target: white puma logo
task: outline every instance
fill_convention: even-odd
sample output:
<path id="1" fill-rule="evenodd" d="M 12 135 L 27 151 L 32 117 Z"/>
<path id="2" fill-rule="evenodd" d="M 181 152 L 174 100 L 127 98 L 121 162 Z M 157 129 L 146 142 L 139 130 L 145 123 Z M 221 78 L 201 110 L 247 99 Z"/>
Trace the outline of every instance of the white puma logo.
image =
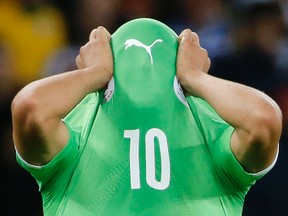
<path id="1" fill-rule="evenodd" d="M 146 45 L 136 39 L 128 39 L 127 41 L 126 39 L 125 45 L 125 49 L 126 49 L 134 45 L 135 46 L 141 47 L 145 49 L 149 55 L 150 57 L 151 64 L 153 64 L 153 59 L 151 51 L 151 48 L 158 42 L 163 42 L 162 39 L 158 39 L 156 40 L 149 46 Z"/>

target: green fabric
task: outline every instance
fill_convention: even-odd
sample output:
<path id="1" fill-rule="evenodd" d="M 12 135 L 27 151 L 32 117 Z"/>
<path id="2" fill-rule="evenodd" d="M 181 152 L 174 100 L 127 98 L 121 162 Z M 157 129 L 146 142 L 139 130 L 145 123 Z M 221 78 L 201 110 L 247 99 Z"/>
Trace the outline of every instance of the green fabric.
<path id="1" fill-rule="evenodd" d="M 193 215 L 202 216 L 241 215 L 245 194 L 258 177 L 246 173 L 234 157 L 229 144 L 233 128 L 220 118 L 210 106 L 202 99 L 191 97 L 185 98 L 175 76 L 175 67 L 178 42 L 176 34 L 164 24 L 152 19 L 141 18 L 129 22 L 120 27 L 112 36 L 112 44 L 115 66 L 114 76 L 105 91 L 88 95 L 64 120 L 70 133 L 69 143 L 50 163 L 43 167 L 35 167 L 25 163 L 18 154 L 18 162 L 35 177 L 42 193 L 45 215 L 49 216 L 62 215 L 68 216 L 111 215 L 135 216 L 148 215 Z"/>

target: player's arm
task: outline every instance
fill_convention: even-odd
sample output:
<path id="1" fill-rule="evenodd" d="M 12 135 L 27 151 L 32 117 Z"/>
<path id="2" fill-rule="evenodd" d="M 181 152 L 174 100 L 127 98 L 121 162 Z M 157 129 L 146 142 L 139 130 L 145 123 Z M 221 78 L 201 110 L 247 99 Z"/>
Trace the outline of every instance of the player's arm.
<path id="1" fill-rule="evenodd" d="M 247 172 L 257 172 L 269 166 L 275 158 L 282 129 L 282 114 L 277 104 L 269 97 L 265 94 L 253 88 L 237 83 L 218 78 L 207 74 L 210 66 L 210 61 L 206 50 L 201 48 L 197 34 L 185 29 L 179 37 L 179 47 L 177 61 L 177 76 L 182 86 L 185 90 L 187 94 L 203 98 L 215 109 L 222 118 L 235 128 L 231 138 L 231 149 L 238 160 Z"/>
<path id="2" fill-rule="evenodd" d="M 11 108 L 12 112 L 13 132 L 14 143 L 17 150 L 24 159 L 28 162 L 35 165 L 41 165 L 50 161 L 66 144 L 69 138 L 67 129 L 61 119 L 67 114 L 89 93 L 99 90 L 105 86 L 112 76 L 113 70 L 113 66 L 112 53 L 110 45 L 110 35 L 105 28 L 99 27 L 91 32 L 89 42 L 80 49 L 80 54 L 77 56 L 76 61 L 78 68 L 77 70 L 64 73 L 35 81 L 27 85 L 17 94 L 13 100 Z"/>

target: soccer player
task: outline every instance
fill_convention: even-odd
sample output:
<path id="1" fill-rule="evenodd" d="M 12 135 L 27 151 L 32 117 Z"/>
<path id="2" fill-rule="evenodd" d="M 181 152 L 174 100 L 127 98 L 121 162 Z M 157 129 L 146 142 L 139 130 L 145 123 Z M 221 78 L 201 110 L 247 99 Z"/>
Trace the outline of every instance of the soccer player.
<path id="1" fill-rule="evenodd" d="M 169 27 L 155 20 L 142 18 L 130 21 L 122 26 L 111 36 L 104 27 L 99 27 L 91 32 L 88 43 L 82 47 L 76 61 L 78 69 L 32 82 L 21 90 L 15 97 L 12 104 L 13 126 L 13 133 L 18 163 L 36 179 L 42 196 L 44 213 L 48 216 L 63 215 L 67 216 L 112 215 L 191 215 L 204 216 L 241 215 L 245 196 L 253 184 L 271 170 L 277 160 L 279 140 L 282 128 L 281 112 L 277 104 L 265 94 L 253 88 L 208 75 L 210 63 L 207 51 L 201 47 L 197 34 L 186 28 L 178 37 Z"/>

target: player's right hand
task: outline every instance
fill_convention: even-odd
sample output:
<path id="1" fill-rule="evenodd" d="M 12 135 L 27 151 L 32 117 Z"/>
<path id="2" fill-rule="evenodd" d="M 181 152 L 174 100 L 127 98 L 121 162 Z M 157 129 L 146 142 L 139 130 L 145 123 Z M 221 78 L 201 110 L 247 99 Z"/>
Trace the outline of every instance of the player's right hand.
<path id="1" fill-rule="evenodd" d="M 111 36 L 109 32 L 104 27 L 100 26 L 95 29 L 90 33 L 89 40 L 85 45 L 80 48 L 80 52 L 76 59 L 76 64 L 79 69 L 92 68 L 98 76 L 102 76 L 106 83 L 111 79 L 113 72 L 113 59 L 112 52 L 110 44 Z"/>
<path id="2" fill-rule="evenodd" d="M 178 37 L 179 43 L 177 58 L 177 77 L 180 83 L 184 89 L 186 94 L 191 95 L 197 96 L 197 87 L 200 82 L 205 76 L 208 72 L 210 65 L 210 60 L 206 49 L 201 47 L 199 38 L 197 34 L 189 29 L 185 29 Z"/>

